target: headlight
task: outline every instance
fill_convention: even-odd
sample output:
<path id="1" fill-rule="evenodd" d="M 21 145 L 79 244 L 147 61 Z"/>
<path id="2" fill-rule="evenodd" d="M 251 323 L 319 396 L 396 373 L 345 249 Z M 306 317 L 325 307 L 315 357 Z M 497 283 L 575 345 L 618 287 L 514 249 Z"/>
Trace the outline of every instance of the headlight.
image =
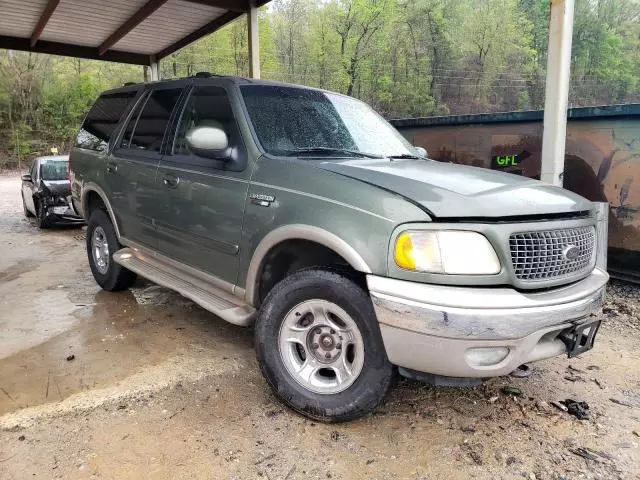
<path id="1" fill-rule="evenodd" d="M 490 275 L 500 273 L 500 263 L 495 251 L 487 239 L 477 232 L 453 231 L 406 231 L 400 234 L 396 240 L 394 256 L 396 264 L 403 269 L 423 272 L 445 274 Z"/>

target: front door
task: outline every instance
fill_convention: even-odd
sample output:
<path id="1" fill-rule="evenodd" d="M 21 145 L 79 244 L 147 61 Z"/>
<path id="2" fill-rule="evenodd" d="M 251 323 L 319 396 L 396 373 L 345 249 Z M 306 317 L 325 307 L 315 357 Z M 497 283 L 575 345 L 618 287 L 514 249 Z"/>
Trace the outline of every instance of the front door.
<path id="1" fill-rule="evenodd" d="M 154 223 L 160 201 L 159 195 L 164 192 L 159 191 L 156 180 L 157 167 L 160 161 L 164 136 L 172 113 L 182 92 L 182 88 L 155 88 L 141 100 L 131 114 L 118 144 L 107 160 L 105 179 L 110 184 L 113 206 L 119 220 L 121 237 L 152 248 L 157 245 Z"/>
<path id="2" fill-rule="evenodd" d="M 156 180 L 163 190 L 163 212 L 157 217 L 158 249 L 162 254 L 217 277 L 231 284 L 235 284 L 238 270 L 238 256 L 249 177 L 246 153 L 227 92 L 222 86 L 193 86 L 177 125 L 174 143 L 167 146 L 167 154 L 161 159 Z M 228 135 L 230 145 L 234 151 L 234 160 L 222 160 L 202 157 L 190 152 L 184 137 L 193 127 L 213 124 L 222 126 Z"/>
<path id="3" fill-rule="evenodd" d="M 22 193 L 24 200 L 26 206 L 28 210 L 37 215 L 33 198 L 33 193 L 39 181 L 38 176 L 39 170 L 38 165 L 39 161 L 37 159 L 33 161 L 29 174 L 31 175 L 32 182 L 22 182 Z"/>

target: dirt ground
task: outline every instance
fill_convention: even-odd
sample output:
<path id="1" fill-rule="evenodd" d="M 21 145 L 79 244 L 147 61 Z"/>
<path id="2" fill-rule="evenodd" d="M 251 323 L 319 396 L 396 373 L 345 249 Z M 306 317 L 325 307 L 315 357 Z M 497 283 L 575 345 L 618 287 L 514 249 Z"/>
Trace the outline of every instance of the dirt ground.
<path id="1" fill-rule="evenodd" d="M 0 175 L 0 479 L 50 478 L 265 479 L 435 479 L 502 478 L 551 479 L 640 478 L 640 289 L 613 282 L 595 349 L 577 359 L 558 358 L 536 364 L 529 378 L 498 377 L 477 388 L 456 389 L 436 388 L 401 379 L 386 404 L 368 418 L 346 424 L 329 425 L 312 422 L 286 409 L 271 395 L 256 366 L 251 330 L 229 325 L 175 293 L 141 280 L 130 292 L 104 293 L 94 283 L 87 265 L 82 229 L 56 229 L 40 231 L 22 215 L 19 177 Z M 590 419 L 581 421 L 550 404 L 568 398 L 589 403 Z M 505 394 L 504 386 L 518 389 Z"/>

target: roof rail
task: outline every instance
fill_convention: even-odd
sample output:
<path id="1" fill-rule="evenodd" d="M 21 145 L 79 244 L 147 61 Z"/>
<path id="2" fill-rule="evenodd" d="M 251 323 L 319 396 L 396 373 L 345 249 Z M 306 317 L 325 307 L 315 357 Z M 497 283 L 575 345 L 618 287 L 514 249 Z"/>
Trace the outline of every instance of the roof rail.
<path id="1" fill-rule="evenodd" d="M 137 85 L 137 82 L 126 82 L 121 86 L 125 87 L 135 85 Z"/>

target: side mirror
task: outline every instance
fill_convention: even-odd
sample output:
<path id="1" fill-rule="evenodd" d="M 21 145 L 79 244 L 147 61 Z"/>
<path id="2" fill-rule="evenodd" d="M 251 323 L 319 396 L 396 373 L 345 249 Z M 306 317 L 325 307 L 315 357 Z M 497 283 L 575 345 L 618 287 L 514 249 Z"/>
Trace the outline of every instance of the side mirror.
<path id="1" fill-rule="evenodd" d="M 25 174 L 21 176 L 23 182 L 33 182 L 33 180 L 30 174 Z"/>
<path id="2" fill-rule="evenodd" d="M 230 157 L 228 149 L 229 145 L 228 137 L 221 124 L 218 126 L 203 126 L 195 127 L 187 132 L 185 139 L 190 150 L 196 155 L 216 159 L 226 159 Z"/>
<path id="3" fill-rule="evenodd" d="M 416 154 L 417 155 L 423 158 L 428 158 L 428 152 L 422 147 L 420 147 L 414 146 L 414 150 Z"/>

